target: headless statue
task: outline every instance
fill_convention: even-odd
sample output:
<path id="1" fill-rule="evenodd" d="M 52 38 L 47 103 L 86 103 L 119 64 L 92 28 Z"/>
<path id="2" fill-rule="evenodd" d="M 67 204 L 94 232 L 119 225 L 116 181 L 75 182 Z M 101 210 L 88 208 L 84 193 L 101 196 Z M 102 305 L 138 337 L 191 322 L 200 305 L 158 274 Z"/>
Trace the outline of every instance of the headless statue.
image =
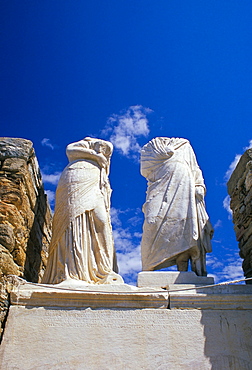
<path id="1" fill-rule="evenodd" d="M 143 207 L 145 217 L 141 247 L 143 270 L 156 270 L 171 266 L 176 264 L 179 271 L 187 271 L 189 259 L 193 271 L 199 276 L 206 276 L 206 253 L 212 251 L 211 242 L 213 230 L 205 209 L 204 197 L 206 190 L 203 177 L 192 148 L 188 140 L 181 138 L 156 137 L 149 142 L 141 149 L 141 173 L 148 181 L 146 201 Z"/>
<path id="2" fill-rule="evenodd" d="M 73 281 L 80 280 L 88 284 L 123 284 L 123 279 L 117 273 L 117 269 L 110 217 L 110 200 L 111 190 L 108 178 L 110 159 L 113 148 L 112 144 L 106 141 L 87 137 L 87 138 L 68 145 L 66 151 L 69 161 L 60 178 L 56 193 L 56 202 L 53 220 L 52 238 L 49 250 L 48 264 L 42 282 L 49 284 L 58 284 L 65 281 Z"/>

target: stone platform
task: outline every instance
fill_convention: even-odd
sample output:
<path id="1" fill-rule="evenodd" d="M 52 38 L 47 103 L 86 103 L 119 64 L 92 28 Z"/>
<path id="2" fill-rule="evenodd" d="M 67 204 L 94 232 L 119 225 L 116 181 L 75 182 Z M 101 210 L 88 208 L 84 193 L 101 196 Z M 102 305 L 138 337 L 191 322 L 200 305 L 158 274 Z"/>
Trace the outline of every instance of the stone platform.
<path id="1" fill-rule="evenodd" d="M 138 279 L 137 283 L 138 287 L 153 287 L 157 289 L 159 288 L 168 289 L 166 290 L 172 289 L 174 285 L 178 286 L 179 285 L 188 284 L 196 286 L 209 285 L 214 284 L 214 277 L 206 277 L 198 276 L 193 272 L 162 271 L 143 271 L 138 274 Z"/>
<path id="2" fill-rule="evenodd" d="M 150 272 L 140 272 L 138 275 L 138 287 L 145 288 L 166 289 L 169 294 L 169 299 L 168 308 L 173 309 L 209 309 L 213 310 L 218 309 L 247 309 L 252 310 L 252 286 L 244 285 L 214 285 L 214 281 L 213 277 L 199 277 L 193 272 L 176 272 L 152 271 Z"/>
<path id="3" fill-rule="evenodd" d="M 162 289 L 157 290 L 151 287 L 139 288 L 125 284 L 119 285 L 85 285 L 80 283 L 75 285 L 69 284 L 47 285 L 35 285 L 26 284 L 14 289 L 10 294 L 11 304 L 14 305 L 45 307 L 84 308 L 89 307 L 94 309 L 99 308 L 122 308 L 126 309 L 133 308 L 167 308 L 169 300 L 167 291 Z"/>
<path id="4" fill-rule="evenodd" d="M 102 369 L 117 370 L 154 369 L 212 369 L 216 370 L 239 369 L 251 369 L 252 357 L 252 286 L 240 285 L 216 286 L 206 287 L 195 280 L 185 281 L 185 275 L 178 274 L 180 284 L 174 284 L 174 273 L 167 277 L 167 273 L 162 277 L 170 283 L 170 291 L 164 291 L 154 287 L 106 286 L 80 286 L 74 290 L 66 287 L 46 287 L 25 285 L 21 286 L 11 293 L 11 305 L 0 351 L 0 369 Z"/>

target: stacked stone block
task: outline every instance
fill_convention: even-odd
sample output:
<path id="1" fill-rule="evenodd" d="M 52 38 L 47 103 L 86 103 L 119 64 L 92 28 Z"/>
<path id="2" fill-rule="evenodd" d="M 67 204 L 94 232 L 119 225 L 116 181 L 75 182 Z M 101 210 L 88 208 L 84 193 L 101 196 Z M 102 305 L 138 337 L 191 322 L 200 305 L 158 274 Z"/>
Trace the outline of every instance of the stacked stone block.
<path id="1" fill-rule="evenodd" d="M 252 277 L 252 149 L 248 149 L 241 157 L 237 165 L 228 182 L 228 190 L 231 200 L 230 204 L 233 214 L 233 222 L 237 240 L 239 243 L 240 255 L 243 260 L 243 266 L 244 276 L 248 278 Z M 246 283 L 252 283 L 250 280 Z"/>
<path id="2" fill-rule="evenodd" d="M 4 320 L 8 304 L 8 296 L 6 288 L 6 277 L 9 275 L 16 275 L 24 278 L 29 281 L 36 282 L 40 281 L 46 264 L 47 252 L 51 237 L 51 212 L 50 207 L 47 202 L 47 198 L 44 192 L 41 175 L 32 142 L 26 139 L 12 138 L 0 138 L 0 325 Z"/>

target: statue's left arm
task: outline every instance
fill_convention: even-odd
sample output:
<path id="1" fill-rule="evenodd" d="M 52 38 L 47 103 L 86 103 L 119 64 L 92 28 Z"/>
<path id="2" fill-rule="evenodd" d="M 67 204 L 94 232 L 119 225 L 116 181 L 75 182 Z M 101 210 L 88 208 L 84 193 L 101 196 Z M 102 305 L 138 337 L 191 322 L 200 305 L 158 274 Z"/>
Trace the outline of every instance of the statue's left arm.
<path id="1" fill-rule="evenodd" d="M 198 217 L 199 231 L 201 243 L 204 248 L 205 252 L 211 252 L 212 250 L 211 244 L 211 240 L 213 233 L 213 229 L 211 224 L 209 220 L 209 217 L 206 211 L 205 206 L 204 197 L 206 192 L 206 188 L 204 182 L 202 172 L 199 167 L 194 153 L 192 148 L 190 147 L 191 168 L 194 174 L 195 184 L 195 188 L 196 204 Z"/>
<path id="2" fill-rule="evenodd" d="M 195 192 L 196 198 L 200 199 L 198 200 L 203 200 L 206 192 L 206 189 L 203 177 L 202 172 L 197 162 L 195 154 L 190 144 L 188 142 L 188 149 L 189 153 L 188 157 L 190 158 L 190 163 L 191 171 L 192 171 L 195 183 Z"/>

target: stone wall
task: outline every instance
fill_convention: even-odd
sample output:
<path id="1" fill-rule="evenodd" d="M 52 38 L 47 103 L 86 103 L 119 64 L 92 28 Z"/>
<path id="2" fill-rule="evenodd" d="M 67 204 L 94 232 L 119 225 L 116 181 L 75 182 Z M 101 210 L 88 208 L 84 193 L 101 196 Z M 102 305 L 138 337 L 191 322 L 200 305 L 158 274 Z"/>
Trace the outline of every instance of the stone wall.
<path id="1" fill-rule="evenodd" d="M 248 149 L 241 157 L 228 183 L 228 190 L 231 200 L 230 204 L 233 214 L 234 229 L 236 234 L 237 241 L 239 242 L 240 256 L 244 259 L 243 264 L 244 276 L 247 278 L 252 277 L 252 149 Z M 251 285 L 252 282 L 248 281 Z"/>
<path id="2" fill-rule="evenodd" d="M 211 278 L 197 276 L 192 273 L 182 272 L 142 272 L 141 285 L 148 281 L 155 284 L 156 288 L 144 286 L 137 291 L 129 286 L 95 285 L 78 287 L 82 290 L 58 289 L 51 287 L 32 286 L 28 283 L 12 290 L 11 295 L 11 304 L 2 343 L 0 347 L 0 369 L 81 369 L 95 370 L 99 369 L 130 370 L 140 369 L 145 370 L 159 369 L 186 370 L 251 370 L 252 358 L 252 285 L 226 285 L 218 286 L 211 284 L 207 288 L 204 282 Z M 168 283 L 169 291 L 161 290 L 159 283 L 163 286 Z M 161 279 L 156 277 L 161 273 Z M 192 279 L 188 280 L 191 274 Z"/>
<path id="3" fill-rule="evenodd" d="M 6 276 L 13 274 L 22 277 L 28 281 L 37 282 L 41 280 L 46 263 L 47 252 L 51 237 L 51 211 L 47 201 L 47 197 L 44 191 L 40 171 L 33 147 L 32 142 L 26 139 L 12 138 L 0 138 L 0 324 L 3 322 L 8 308 L 8 294 L 6 288 Z"/>

